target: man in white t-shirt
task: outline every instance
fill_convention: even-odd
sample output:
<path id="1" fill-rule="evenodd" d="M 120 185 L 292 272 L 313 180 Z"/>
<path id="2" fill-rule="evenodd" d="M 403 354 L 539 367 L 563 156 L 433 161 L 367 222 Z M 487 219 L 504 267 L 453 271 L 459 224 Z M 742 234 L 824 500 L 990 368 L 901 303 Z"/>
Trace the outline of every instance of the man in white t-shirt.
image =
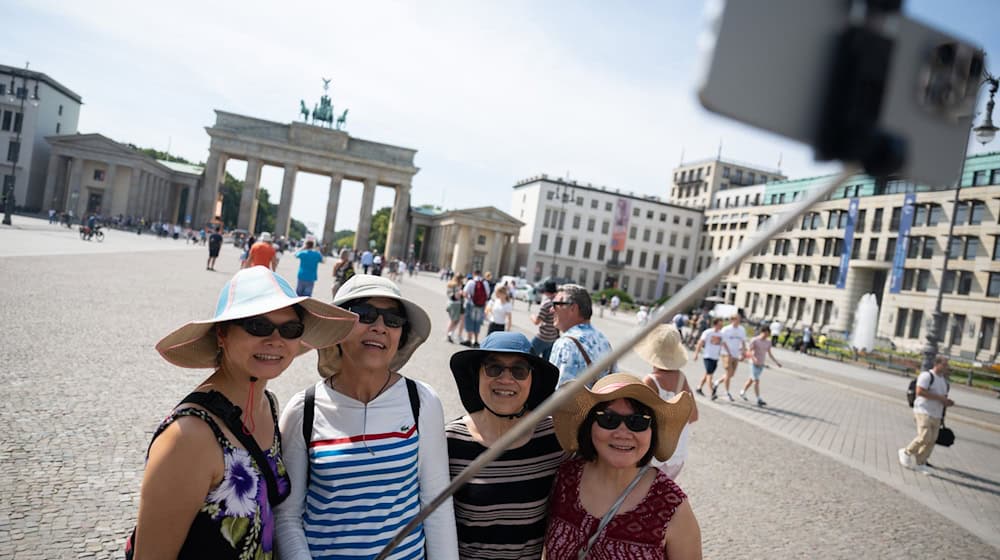
<path id="1" fill-rule="evenodd" d="M 898 450 L 899 460 L 904 467 L 928 474 L 927 460 L 935 445 L 946 407 L 954 406 L 954 401 L 948 398 L 950 370 L 947 357 L 938 355 L 931 370 L 920 373 L 917 379 L 916 392 L 913 408 L 917 431 L 917 435 L 907 447 Z"/>
<path id="2" fill-rule="evenodd" d="M 771 337 L 772 346 L 776 347 L 783 327 L 782 323 L 775 317 L 769 326 Z"/>
<path id="3" fill-rule="evenodd" d="M 703 385 L 707 382 L 709 387 L 713 387 L 713 375 L 717 367 L 720 357 L 722 349 L 722 327 L 723 323 L 722 319 L 717 318 L 713 320 L 712 328 L 703 331 L 697 343 L 692 361 L 696 361 L 700 352 L 704 349 L 704 357 L 703 361 L 705 369 L 705 373 L 700 382 L 695 392 L 699 395 L 705 396 L 702 390 Z M 713 390 L 712 400 L 716 398 Z"/>
<path id="4" fill-rule="evenodd" d="M 735 314 L 731 319 L 730 324 L 721 330 L 721 334 L 723 341 L 723 349 L 727 355 L 725 377 L 712 385 L 712 395 L 714 399 L 719 385 L 724 383 L 727 397 L 731 401 L 735 401 L 730 391 L 730 382 L 736 371 L 737 367 L 747 354 L 747 335 L 741 324 L 741 318 L 739 314 Z"/>

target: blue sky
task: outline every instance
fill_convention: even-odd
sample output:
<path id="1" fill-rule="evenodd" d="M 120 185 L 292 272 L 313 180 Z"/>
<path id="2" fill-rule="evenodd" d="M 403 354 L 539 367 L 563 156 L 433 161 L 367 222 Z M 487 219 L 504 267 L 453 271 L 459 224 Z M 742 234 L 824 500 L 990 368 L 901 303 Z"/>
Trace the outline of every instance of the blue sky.
<path id="1" fill-rule="evenodd" d="M 543 172 L 643 194 L 666 195 L 671 169 L 680 161 L 713 156 L 722 141 L 723 156 L 775 167 L 780 154 L 783 172 L 796 178 L 830 171 L 832 166 L 813 163 L 810 149 L 709 114 L 696 103 L 697 37 L 702 27 L 702 2 L 617 2 L 580 1 L 442 2 L 195 2 L 180 0 L 166 4 L 98 0 L 75 3 L 50 0 L 8 0 L 2 12 L 14 22 L 0 46 L 0 63 L 22 66 L 25 60 L 83 96 L 80 132 L 99 132 L 119 141 L 167 150 L 197 162 L 206 159 L 209 140 L 203 128 L 214 123 L 214 108 L 284 122 L 296 119 L 300 98 L 311 106 L 322 92 L 321 77 L 330 78 L 334 109 L 350 108 L 347 130 L 356 137 L 418 149 L 412 202 L 456 208 L 490 205 L 508 211 L 514 182 Z M 906 12 L 979 43 L 1000 59 L 1000 3 L 988 0 L 909 0 Z M 300 173 L 291 215 L 313 226 L 322 224 L 328 180 Z M 355 227 L 361 185 L 345 183 L 337 227 Z M 277 201 L 282 171 L 266 167 L 261 181 Z M 378 189 L 375 208 L 392 204 L 391 190 Z M 246 168 L 241 162 L 231 162 L 227 170 L 241 179 Z M 989 60 L 990 69 L 1000 73 L 1000 62 Z"/>

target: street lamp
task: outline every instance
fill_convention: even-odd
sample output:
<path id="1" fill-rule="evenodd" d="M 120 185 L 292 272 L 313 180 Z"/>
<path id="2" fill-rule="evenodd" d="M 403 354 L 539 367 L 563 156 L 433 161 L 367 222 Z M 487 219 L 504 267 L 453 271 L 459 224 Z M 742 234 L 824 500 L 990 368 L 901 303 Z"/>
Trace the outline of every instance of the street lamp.
<path id="1" fill-rule="evenodd" d="M 555 272 L 556 268 L 556 257 L 557 253 L 556 246 L 556 239 L 561 239 L 562 232 L 565 213 L 565 206 L 567 202 L 575 203 L 576 199 L 575 194 L 575 189 L 572 189 L 565 185 L 557 185 L 555 191 L 555 195 L 560 201 L 560 211 L 555 220 L 556 228 L 556 235 L 553 240 L 552 261 L 550 271 L 550 276 L 556 276 Z"/>
<path id="2" fill-rule="evenodd" d="M 933 361 L 938 353 L 939 342 L 943 340 L 942 309 L 942 303 L 944 280 L 948 272 L 948 267 L 952 238 L 960 195 L 961 183 L 965 168 L 966 154 L 963 158 L 963 162 L 953 200 L 952 210 L 947 239 L 944 249 L 944 258 L 942 268 L 942 274 L 930 323 L 925 339 L 923 354 L 922 371 L 930 370 L 933 366 Z M 983 124 L 972 129 L 978 141 L 984 145 L 993 140 L 998 128 L 992 123 L 992 112 L 995 105 L 994 97 L 998 90 L 998 78 L 984 70 L 984 79 L 977 87 L 988 83 L 990 87 L 990 95 Z"/>
<path id="3" fill-rule="evenodd" d="M 21 147 L 21 132 L 25 124 L 24 108 L 27 95 L 28 68 L 30 63 L 26 63 L 24 72 L 20 74 L 21 80 L 21 88 L 15 90 L 15 80 L 18 75 L 17 71 L 11 68 L 11 80 L 9 85 L 8 102 L 13 104 L 17 98 L 21 101 L 18 114 L 21 122 L 17 122 L 17 115 L 14 119 L 15 139 L 11 162 L 11 178 L 8 182 L 5 178 L 3 194 L 4 217 L 2 221 L 3 225 L 12 225 L 11 217 L 15 206 L 15 190 L 17 169 Z M 35 108 L 39 105 L 37 77 L 31 101 L 31 105 Z"/>

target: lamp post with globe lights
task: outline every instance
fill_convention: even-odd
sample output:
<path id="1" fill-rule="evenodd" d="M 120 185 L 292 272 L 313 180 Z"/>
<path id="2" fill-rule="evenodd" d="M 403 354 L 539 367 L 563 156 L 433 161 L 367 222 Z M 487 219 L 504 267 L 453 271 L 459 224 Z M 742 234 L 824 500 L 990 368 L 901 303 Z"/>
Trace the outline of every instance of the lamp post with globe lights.
<path id="1" fill-rule="evenodd" d="M 922 371 L 930 370 L 933 366 L 933 361 L 938 353 L 939 345 L 943 338 L 944 325 L 942 325 L 942 299 L 944 291 L 944 280 L 947 275 L 951 246 L 960 194 L 965 167 L 964 157 L 962 167 L 955 190 L 947 239 L 944 248 L 944 254 L 941 279 L 937 293 L 934 310 L 930 319 L 923 349 Z M 982 124 L 972 129 L 977 141 L 984 145 L 993 140 L 998 129 L 992 122 L 992 115 L 995 104 L 994 97 L 998 90 L 998 78 L 984 70 L 984 76 L 978 87 L 989 83 L 989 100 L 986 107 L 986 112 Z"/>
<path id="2" fill-rule="evenodd" d="M 4 214 L 2 222 L 5 226 L 13 224 L 11 219 L 15 206 L 15 189 L 19 156 L 21 149 L 21 133 L 25 124 L 24 109 L 28 96 L 27 84 L 29 75 L 28 68 L 30 64 L 26 62 L 24 71 L 11 70 L 11 78 L 7 97 L 7 101 L 12 104 L 19 100 L 19 110 L 14 119 L 13 126 L 15 134 L 15 139 L 10 149 L 10 157 L 11 173 L 9 181 L 5 178 L 3 187 L 3 210 Z M 38 90 L 38 83 L 36 78 L 34 89 L 30 101 L 32 107 L 37 107 L 39 103 Z M 19 76 L 21 80 L 21 88 L 16 88 L 16 80 Z"/>

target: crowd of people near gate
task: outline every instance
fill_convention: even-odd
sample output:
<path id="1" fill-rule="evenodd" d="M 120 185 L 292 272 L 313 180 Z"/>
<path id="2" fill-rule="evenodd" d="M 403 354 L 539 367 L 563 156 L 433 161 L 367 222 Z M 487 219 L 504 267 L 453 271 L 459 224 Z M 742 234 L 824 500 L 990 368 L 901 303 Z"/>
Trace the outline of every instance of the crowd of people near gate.
<path id="1" fill-rule="evenodd" d="M 403 376 L 401 370 L 431 334 L 432 315 L 402 293 L 398 282 L 376 273 L 374 258 L 338 253 L 334 266 L 335 293 L 328 303 L 277 275 L 270 251 L 253 248 L 269 241 L 262 236 L 249 249 L 245 264 L 221 290 L 213 316 L 190 321 L 166 335 L 155 347 L 165 360 L 179 367 L 211 370 L 169 414 L 156 430 L 148 450 L 135 528 L 127 541 L 128 558 L 375 558 L 395 538 L 389 558 L 609 558 L 701 558 L 701 533 L 688 497 L 677 483 L 686 457 L 689 425 L 699 417 L 691 390 L 680 369 L 689 358 L 678 329 L 665 323 L 633 350 L 649 365 L 646 371 L 621 372 L 614 363 L 585 384 L 573 382 L 589 365 L 612 350 L 607 338 L 591 322 L 594 306 L 587 289 L 573 284 L 549 285 L 531 319 L 538 329 L 531 338 L 512 330 L 510 286 L 478 271 L 448 279 L 446 321 L 461 323 L 447 334 L 460 347 L 441 367 L 449 367 L 466 414 L 446 422 L 437 387 Z M 313 350 L 318 351 L 318 380 L 282 404 L 267 390 L 267 383 L 281 375 L 295 358 Z M 522 435 L 419 523 L 410 523 L 474 460 L 515 428 Z M 557 391 L 573 392 L 554 414 L 531 426 L 522 425 L 528 414 Z M 397 281 L 409 270 L 396 269 Z"/>

